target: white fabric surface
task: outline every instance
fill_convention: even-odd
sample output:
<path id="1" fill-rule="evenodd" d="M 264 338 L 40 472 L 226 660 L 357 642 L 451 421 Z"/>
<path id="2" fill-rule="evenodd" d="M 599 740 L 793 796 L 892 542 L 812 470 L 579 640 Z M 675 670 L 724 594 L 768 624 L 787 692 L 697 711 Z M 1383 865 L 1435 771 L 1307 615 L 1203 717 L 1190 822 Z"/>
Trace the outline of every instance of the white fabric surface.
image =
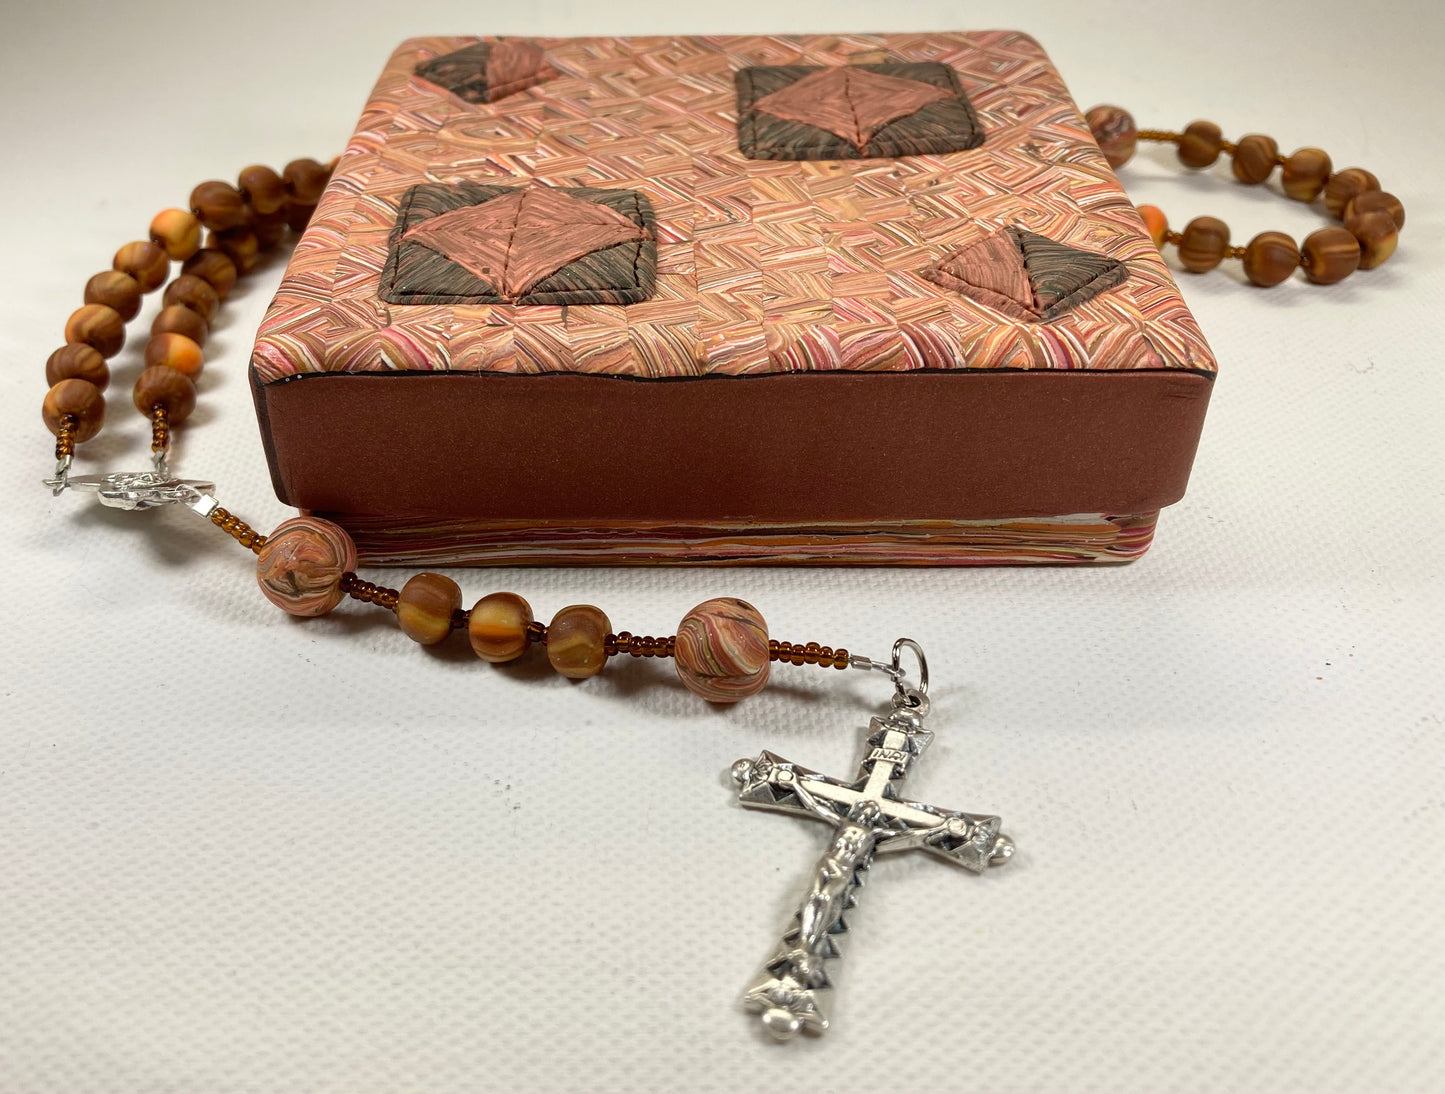
<path id="1" fill-rule="evenodd" d="M 461 1091 L 1433 1091 L 1445 1087 L 1442 790 L 1442 408 L 1442 14 L 1439 4 L 1041 4 L 1018 10 L 809 2 L 223 6 L 26 4 L 6 3 L 0 65 L 4 251 L 0 280 L 0 441 L 9 478 L 0 666 L 0 1090 L 6 1094 Z M 730 711 L 706 710 L 653 662 L 627 662 L 578 687 L 537 668 L 496 672 L 461 650 L 429 656 L 360 604 L 309 624 L 285 618 L 257 597 L 245 555 L 188 512 L 120 515 L 41 491 L 50 443 L 38 420 L 43 364 L 85 279 L 197 180 L 340 148 L 389 49 L 412 33 L 564 34 L 941 28 L 1002 23 L 1035 33 L 1084 105 L 1116 100 L 1147 125 L 1177 127 L 1201 116 L 1370 167 L 1409 210 L 1403 247 L 1387 267 L 1325 290 L 1296 282 L 1264 294 L 1225 274 L 1182 280 L 1222 366 L 1188 498 L 1164 515 L 1154 551 L 1130 568 L 961 570 L 542 570 L 457 572 L 469 594 L 510 587 L 546 613 L 574 600 L 601 603 L 619 625 L 659 634 L 707 595 L 737 593 L 760 605 L 777 635 L 882 653 L 900 632 L 922 640 L 934 666 L 936 743 L 909 782 L 924 800 L 1003 815 L 1021 853 L 983 879 L 913 855 L 876 864 L 842 968 L 833 1033 L 783 1050 L 763 1041 L 735 1001 L 784 922 L 823 840 L 817 826 L 739 809 L 723 772 L 763 746 L 833 774 L 853 769 L 865 720 L 887 693 L 865 674 L 782 668 L 783 685 Z M 281 269 L 274 264 L 235 295 L 209 346 L 201 409 L 179 440 L 179 468 L 218 480 L 222 501 L 263 530 L 285 517 L 267 482 L 243 369 L 251 338 Z M 1125 186 L 1182 222 L 1204 211 L 1225 217 L 1241 240 L 1269 226 L 1303 237 L 1321 219 L 1278 196 L 1184 173 L 1160 150 L 1125 168 Z M 86 468 L 141 464 L 144 428 L 126 404 L 144 337 L 119 356 L 109 432 L 85 449 Z"/>

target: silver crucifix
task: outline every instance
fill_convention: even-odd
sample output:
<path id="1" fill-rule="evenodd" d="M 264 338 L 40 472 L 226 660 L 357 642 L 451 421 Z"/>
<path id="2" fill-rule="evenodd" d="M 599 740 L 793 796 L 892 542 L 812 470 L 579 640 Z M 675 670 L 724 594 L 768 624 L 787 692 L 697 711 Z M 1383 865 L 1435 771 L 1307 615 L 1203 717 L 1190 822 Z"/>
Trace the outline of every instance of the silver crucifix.
<path id="1" fill-rule="evenodd" d="M 742 805 L 824 820 L 834 827 L 833 839 L 817 863 L 800 906 L 760 974 L 747 989 L 743 1002 L 777 1041 L 788 1041 L 800 1030 L 819 1035 L 826 1030 L 833 979 L 828 964 L 841 955 L 839 944 L 865 875 L 875 855 L 918 848 L 978 873 L 1007 861 L 1013 853 L 1013 842 L 999 831 L 1000 818 L 947 810 L 897 797 L 897 789 L 912 763 L 922 754 L 934 735 L 921 725 L 928 708 L 926 663 L 916 642 L 901 638 L 894 646 L 892 666 L 859 658 L 860 666 L 890 671 L 898 689 L 890 714 L 870 721 L 865 757 L 854 781 L 837 780 L 787 761 L 769 751 L 734 764 L 731 771 Z M 920 682 L 916 688 L 906 688 L 898 662 L 902 648 L 912 648 L 920 662 Z"/>

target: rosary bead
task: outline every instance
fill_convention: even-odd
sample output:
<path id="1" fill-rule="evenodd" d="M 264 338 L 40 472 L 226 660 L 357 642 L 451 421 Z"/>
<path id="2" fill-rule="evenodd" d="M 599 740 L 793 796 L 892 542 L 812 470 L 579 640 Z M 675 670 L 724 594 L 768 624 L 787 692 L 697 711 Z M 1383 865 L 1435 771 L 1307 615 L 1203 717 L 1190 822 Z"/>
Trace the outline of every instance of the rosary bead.
<path id="1" fill-rule="evenodd" d="M 73 435 L 77 443 L 91 439 L 99 432 L 103 424 L 105 407 L 104 398 L 99 387 L 85 380 L 77 378 L 67 378 L 61 380 L 50 388 L 42 404 L 42 416 L 47 427 L 52 433 L 58 435 L 61 427 L 61 419 L 66 415 L 73 415 L 76 420 Z"/>
<path id="2" fill-rule="evenodd" d="M 584 679 L 600 673 L 607 661 L 606 638 L 611 631 L 610 621 L 601 609 L 591 605 L 572 605 L 563 608 L 555 615 L 548 628 L 547 645 L 548 659 L 555 671 L 570 679 Z"/>
<path id="3" fill-rule="evenodd" d="M 1361 253 L 1359 269 L 1373 269 L 1383 264 L 1395 251 L 1398 241 L 1398 230 L 1392 216 L 1384 210 L 1359 212 L 1346 220 L 1345 227 L 1357 240 Z"/>
<path id="4" fill-rule="evenodd" d="M 735 598 L 715 598 L 698 605 L 685 615 L 678 628 L 675 651 L 677 674 L 686 687 L 708 701 L 721 703 L 734 702 L 757 693 L 766 685 L 770 670 L 770 649 L 766 623 L 757 609 L 745 601 Z M 808 658 L 805 651 L 797 660 L 801 663 Z M 814 663 L 818 647 L 813 643 Z"/>
<path id="5" fill-rule="evenodd" d="M 253 165 L 245 168 L 239 173 L 238 188 L 243 198 L 254 212 L 263 216 L 275 213 L 283 207 L 287 198 L 286 182 L 270 168 L 262 165 Z"/>
<path id="6" fill-rule="evenodd" d="M 311 158 L 304 158 L 288 162 L 283 171 L 283 176 L 289 195 L 294 202 L 301 205 L 313 206 L 318 202 L 330 176 L 330 171 L 324 166 Z"/>
<path id="7" fill-rule="evenodd" d="M 1331 176 L 1324 188 L 1324 201 L 1330 213 L 1337 218 L 1343 218 L 1345 208 L 1352 199 L 1365 192 L 1379 189 L 1379 182 L 1373 174 L 1361 168 L 1348 168 Z"/>
<path id="8" fill-rule="evenodd" d="M 164 283 L 169 272 L 169 258 L 164 249 L 147 240 L 133 242 L 123 245 L 114 255 L 113 268 L 129 275 L 139 283 L 142 291 L 148 293 Z"/>
<path id="9" fill-rule="evenodd" d="M 204 362 L 200 345 L 182 334 L 167 332 L 153 335 L 146 345 L 145 360 L 147 367 L 162 366 L 173 369 L 193 380 L 200 374 Z"/>
<path id="10" fill-rule="evenodd" d="M 1155 246 L 1162 247 L 1168 230 L 1167 218 L 1162 210 L 1156 206 L 1146 204 L 1138 207 L 1138 211 Z"/>
<path id="11" fill-rule="evenodd" d="M 264 251 L 271 250 L 279 244 L 285 233 L 287 226 L 284 212 L 254 218 L 251 227 L 257 237 L 260 247 Z"/>
<path id="12" fill-rule="evenodd" d="M 192 192 L 190 198 L 191 211 L 205 228 L 213 231 L 221 231 L 244 226 L 249 222 L 250 212 L 240 191 L 223 181 L 211 180 L 197 185 Z"/>
<path id="13" fill-rule="evenodd" d="M 1255 236 L 1246 247 L 1243 263 L 1244 273 L 1253 284 L 1263 287 L 1272 287 L 1289 278 L 1300 265 L 1300 253 L 1293 239 L 1285 233 L 1274 231 L 1266 231 Z"/>
<path id="14" fill-rule="evenodd" d="M 285 212 L 287 226 L 292 230 L 298 233 L 304 231 L 308 224 L 311 216 L 315 210 L 315 205 L 292 202 L 287 205 Z"/>
<path id="15" fill-rule="evenodd" d="M 1332 170 L 1332 160 L 1321 148 L 1305 147 L 1296 150 L 1287 158 L 1281 168 L 1281 183 L 1284 191 L 1290 198 L 1311 203 L 1324 188 Z"/>
<path id="16" fill-rule="evenodd" d="M 422 645 L 435 645 L 451 634 L 453 614 L 461 608 L 462 592 L 456 582 L 444 575 L 423 572 L 415 575 L 406 582 L 399 594 L 395 611 L 400 628 L 407 637 Z"/>
<path id="17" fill-rule="evenodd" d="M 179 303 L 164 307 L 156 316 L 151 327 L 152 336 L 167 333 L 173 333 L 185 336 L 198 346 L 204 345 L 208 331 L 208 325 L 202 317 L 190 308 Z"/>
<path id="18" fill-rule="evenodd" d="M 1361 255 L 1359 243 L 1349 231 L 1341 227 L 1327 227 L 1311 233 L 1304 241 L 1301 248 L 1303 267 L 1309 280 L 1317 284 L 1332 284 L 1342 280 L 1355 271 L 1359 264 Z"/>
<path id="19" fill-rule="evenodd" d="M 219 297 L 214 288 L 204 279 L 193 274 L 183 273 L 167 286 L 162 299 L 165 306 L 181 304 L 194 311 L 209 324 L 219 306 Z"/>
<path id="20" fill-rule="evenodd" d="M 209 233 L 206 241 L 207 249 L 219 249 L 230 258 L 238 271 L 243 274 L 251 272 L 260 259 L 260 242 L 254 231 L 248 225 L 222 231 Z"/>
<path id="21" fill-rule="evenodd" d="M 1256 185 L 1265 182 L 1273 172 L 1278 156 L 1278 144 L 1273 138 L 1259 134 L 1250 134 L 1240 139 L 1232 155 L 1232 169 L 1235 176 L 1242 183 Z"/>
<path id="22" fill-rule="evenodd" d="M 113 309 L 127 322 L 134 318 L 141 306 L 142 294 L 139 283 L 128 274 L 115 270 L 108 270 L 95 275 L 87 282 L 84 292 L 84 302 L 88 304 L 103 304 Z"/>
<path id="23" fill-rule="evenodd" d="M 1361 213 L 1381 211 L 1388 213 L 1394 220 L 1397 230 L 1402 230 L 1405 222 L 1405 212 L 1399 199 L 1392 194 L 1379 190 L 1368 190 L 1353 197 L 1345 208 L 1345 221 Z"/>
<path id="24" fill-rule="evenodd" d="M 143 370 L 137 379 L 133 392 L 133 401 L 136 408 L 143 416 L 150 417 L 155 407 L 160 406 L 166 410 L 170 425 L 175 425 L 185 420 L 194 409 L 196 402 L 196 392 L 194 384 L 190 378 L 174 368 L 162 365 L 154 365 Z"/>
<path id="25" fill-rule="evenodd" d="M 1209 216 L 1201 216 L 1190 221 L 1185 228 L 1178 246 L 1178 255 L 1183 266 L 1191 272 L 1200 273 L 1214 269 L 1222 260 L 1229 245 L 1229 228 L 1222 220 Z"/>
<path id="26" fill-rule="evenodd" d="M 1111 167 L 1117 169 L 1126 163 L 1134 153 L 1137 141 L 1137 127 L 1132 116 L 1122 108 L 1112 105 L 1099 105 L 1090 109 L 1084 117 L 1096 142 Z"/>
<path id="27" fill-rule="evenodd" d="M 1214 123 L 1201 120 L 1190 123 L 1186 128 L 1179 142 L 1177 152 L 1179 160 L 1187 167 L 1198 169 L 1209 167 L 1216 162 L 1222 147 L 1222 136 L 1220 128 Z"/>
<path id="28" fill-rule="evenodd" d="M 483 597 L 472 608 L 468 618 L 468 637 L 473 650 L 480 659 L 492 663 L 505 663 L 515 660 L 525 652 L 528 646 L 528 629 L 534 621 L 532 609 L 528 602 L 519 595 L 508 592 L 496 592 Z"/>
<path id="29" fill-rule="evenodd" d="M 151 241 L 163 248 L 171 259 L 184 261 L 196 253 L 201 241 L 201 224 L 194 214 L 184 209 L 170 208 L 159 212 L 150 224 L 149 233 Z"/>
<path id="30" fill-rule="evenodd" d="M 125 321 L 115 309 L 103 304 L 85 304 L 72 313 L 65 326 L 65 338 L 67 343 L 82 343 L 92 346 L 105 358 L 113 357 L 123 347 L 125 339 Z"/>
<path id="31" fill-rule="evenodd" d="M 52 387 L 63 380 L 72 378 L 86 381 L 102 391 L 109 385 L 110 373 L 103 357 L 95 348 L 84 343 L 75 343 L 65 345 L 51 354 L 46 363 L 46 382 Z"/>
<path id="32" fill-rule="evenodd" d="M 342 583 L 345 574 L 354 570 L 357 564 L 356 548 L 349 535 L 336 524 L 314 517 L 297 517 L 284 522 L 275 529 L 257 553 L 257 580 L 262 592 L 270 602 L 292 615 L 310 617 L 326 614 L 344 598 Z"/>
<path id="33" fill-rule="evenodd" d="M 216 290 L 218 296 L 222 301 L 226 298 L 237 280 L 238 272 L 235 263 L 222 251 L 212 248 L 207 248 L 198 251 L 182 265 L 182 273 L 195 275 L 205 280 Z"/>

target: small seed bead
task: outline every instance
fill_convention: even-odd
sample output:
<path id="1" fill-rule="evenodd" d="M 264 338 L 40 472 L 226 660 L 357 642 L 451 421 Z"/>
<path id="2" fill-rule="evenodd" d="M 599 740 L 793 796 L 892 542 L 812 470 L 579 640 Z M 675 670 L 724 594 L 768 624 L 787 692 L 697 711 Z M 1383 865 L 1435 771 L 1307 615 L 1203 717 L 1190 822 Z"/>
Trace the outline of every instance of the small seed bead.
<path id="1" fill-rule="evenodd" d="M 77 416 L 72 413 L 66 413 L 61 416 L 56 433 L 55 452 L 55 459 L 60 460 L 73 455 L 76 442 L 75 432 L 78 420 Z"/>
<path id="2" fill-rule="evenodd" d="M 834 650 L 830 647 L 814 643 L 801 644 L 769 640 L 768 646 L 770 660 L 798 665 L 815 664 L 825 668 L 846 668 L 848 663 L 848 653 L 846 649 Z"/>
<path id="3" fill-rule="evenodd" d="M 151 451 L 156 452 L 166 451 L 169 446 L 169 414 L 163 406 L 156 406 L 152 412 L 152 434 Z"/>
<path id="4" fill-rule="evenodd" d="M 258 532 L 224 508 L 219 506 L 212 510 L 209 518 L 211 522 L 233 537 L 244 547 L 258 553 L 268 537 Z"/>
<path id="5" fill-rule="evenodd" d="M 388 610 L 395 611 L 400 594 L 397 590 L 378 585 L 360 578 L 355 572 L 348 571 L 342 574 L 341 588 L 344 593 L 352 598 L 368 603 L 374 603 Z"/>

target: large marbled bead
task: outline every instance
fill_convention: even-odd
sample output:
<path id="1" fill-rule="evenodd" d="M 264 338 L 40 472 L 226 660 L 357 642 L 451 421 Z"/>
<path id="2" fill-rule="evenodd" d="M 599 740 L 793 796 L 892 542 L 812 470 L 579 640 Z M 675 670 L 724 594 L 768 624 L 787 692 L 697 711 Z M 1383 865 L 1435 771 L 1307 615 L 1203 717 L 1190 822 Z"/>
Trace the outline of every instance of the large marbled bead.
<path id="1" fill-rule="evenodd" d="M 344 596 L 341 586 L 343 575 L 355 569 L 357 562 L 356 548 L 349 535 L 336 524 L 313 517 L 298 517 L 283 522 L 267 539 L 257 556 L 257 580 L 264 595 L 274 604 L 290 614 L 305 617 L 324 615 L 336 606 Z"/>
<path id="2" fill-rule="evenodd" d="M 1127 162 L 1134 153 L 1137 141 L 1137 128 L 1133 117 L 1121 107 L 1106 104 L 1095 106 L 1088 111 L 1085 118 L 1093 136 L 1111 167 L 1117 169 Z"/>
<path id="3" fill-rule="evenodd" d="M 612 629 L 607 616 L 600 608 L 590 605 L 571 605 L 559 610 L 549 625 L 547 635 L 547 655 L 552 666 L 560 675 L 572 679 L 585 679 L 601 672 L 607 661 L 606 637 Z"/>
<path id="4" fill-rule="evenodd" d="M 496 592 L 483 597 L 473 607 L 468 617 L 468 638 L 473 650 L 479 658 L 490 663 L 506 663 L 517 659 L 528 649 L 528 629 L 534 620 L 532 608 L 522 596 L 508 592 Z"/>
<path id="5" fill-rule="evenodd" d="M 737 701 L 759 692 L 767 683 L 771 664 L 766 623 L 755 607 L 740 599 L 728 597 L 708 600 L 689 611 L 679 625 L 675 647 L 676 668 L 680 679 L 692 691 L 707 700 L 722 703 Z"/>
<path id="6" fill-rule="evenodd" d="M 456 582 L 441 574 L 425 572 L 416 574 L 405 583 L 399 593 L 396 610 L 399 627 L 407 637 L 422 645 L 434 645 L 445 639 L 452 631 L 452 620 L 462 603 L 462 593 Z"/>

